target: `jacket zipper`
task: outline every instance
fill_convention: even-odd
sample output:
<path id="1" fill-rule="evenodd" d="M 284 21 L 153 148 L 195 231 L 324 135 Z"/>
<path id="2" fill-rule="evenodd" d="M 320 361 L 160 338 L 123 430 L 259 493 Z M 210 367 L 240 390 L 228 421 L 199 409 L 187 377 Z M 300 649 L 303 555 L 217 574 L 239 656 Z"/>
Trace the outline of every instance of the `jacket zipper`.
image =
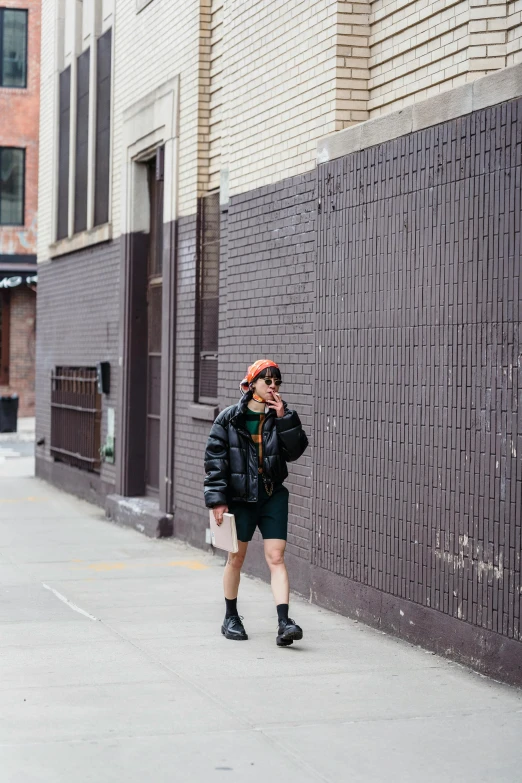
<path id="1" fill-rule="evenodd" d="M 265 417 L 262 427 L 263 458 L 263 469 L 265 465 L 264 435 L 265 426 L 268 419 L 273 417 L 269 412 Z M 249 442 L 255 449 L 255 445 L 249 432 L 245 429 L 237 428 L 237 431 L 247 438 Z M 248 469 L 247 471 L 247 494 L 249 494 L 250 484 L 250 474 Z M 256 459 L 257 457 L 257 449 L 256 451 Z M 257 486 L 257 480 L 256 483 Z M 259 498 L 256 499 L 259 500 Z"/>
<path id="2" fill-rule="evenodd" d="M 268 418 L 268 415 L 266 415 L 262 426 L 262 436 L 263 456 L 263 471 L 266 467 L 265 462 L 266 457 L 265 454 L 265 436 L 264 438 L 265 432 L 265 428 L 266 422 Z"/>
<path id="3" fill-rule="evenodd" d="M 247 429 L 238 428 L 237 431 L 242 435 L 247 438 L 250 446 L 250 443 L 255 450 L 255 445 L 250 434 Z M 246 483 L 247 481 L 247 498 L 250 494 L 250 472 L 247 464 Z"/>

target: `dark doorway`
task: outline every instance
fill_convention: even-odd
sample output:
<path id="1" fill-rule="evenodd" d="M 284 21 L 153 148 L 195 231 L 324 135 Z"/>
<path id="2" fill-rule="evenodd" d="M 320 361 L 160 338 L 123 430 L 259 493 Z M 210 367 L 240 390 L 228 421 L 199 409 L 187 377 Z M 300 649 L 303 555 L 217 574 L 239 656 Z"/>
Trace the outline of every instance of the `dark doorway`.
<path id="1" fill-rule="evenodd" d="M 163 236 L 164 148 L 159 148 L 154 156 L 136 163 L 134 200 L 148 213 L 141 213 L 137 222 L 142 224 L 134 231 L 122 237 L 124 244 L 122 255 L 122 343 L 123 369 L 120 390 L 120 458 L 117 462 L 117 490 L 119 494 L 130 497 L 149 495 L 159 499 L 160 471 L 160 441 L 164 434 L 161 425 L 161 399 L 162 313 L 163 274 Z"/>
<path id="2" fill-rule="evenodd" d="M 160 445 L 161 377 L 162 321 L 163 245 L 163 207 L 164 201 L 163 148 L 161 148 L 154 159 L 148 163 L 148 183 L 150 207 L 150 226 L 148 260 L 147 309 L 148 336 L 147 377 L 146 463 L 146 472 L 145 481 L 147 494 L 158 495 L 160 467 L 159 463 Z"/>

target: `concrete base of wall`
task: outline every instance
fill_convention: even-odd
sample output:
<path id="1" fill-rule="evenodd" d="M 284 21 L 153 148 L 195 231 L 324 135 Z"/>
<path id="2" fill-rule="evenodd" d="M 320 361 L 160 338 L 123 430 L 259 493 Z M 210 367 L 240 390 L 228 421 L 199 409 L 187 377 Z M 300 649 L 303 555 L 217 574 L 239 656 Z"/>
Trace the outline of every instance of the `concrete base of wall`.
<path id="1" fill-rule="evenodd" d="M 480 673 L 522 688 L 522 659 L 520 642 L 454 618 L 440 612 L 388 594 L 337 575 L 318 567 L 311 566 L 311 598 L 314 603 L 365 623 L 470 667 Z"/>
<path id="2" fill-rule="evenodd" d="M 60 489 L 96 505 L 103 507 L 107 496 L 114 491 L 114 485 L 104 482 L 99 475 L 85 471 L 41 457 L 36 456 L 35 463 L 35 472 L 36 476 L 56 486 Z"/>
<path id="3" fill-rule="evenodd" d="M 186 515 L 186 512 L 176 512 L 174 516 L 174 525 L 173 534 L 176 538 L 180 538 L 191 545 L 203 550 L 208 547 L 205 542 L 205 523 L 202 524 L 199 518 L 196 524 L 194 518 Z M 209 526 L 207 513 L 206 522 L 206 526 Z"/>
<path id="4" fill-rule="evenodd" d="M 105 508 L 107 517 L 119 524 L 135 529 L 148 536 L 154 538 L 171 537 L 173 532 L 173 526 L 172 517 L 160 511 L 158 502 L 145 497 L 129 498 L 113 494 L 106 497 Z"/>

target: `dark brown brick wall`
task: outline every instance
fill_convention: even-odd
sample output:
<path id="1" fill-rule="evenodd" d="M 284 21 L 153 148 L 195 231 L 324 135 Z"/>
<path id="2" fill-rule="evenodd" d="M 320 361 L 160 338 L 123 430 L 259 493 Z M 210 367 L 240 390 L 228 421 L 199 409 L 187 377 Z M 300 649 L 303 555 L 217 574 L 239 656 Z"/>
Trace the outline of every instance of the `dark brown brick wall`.
<path id="1" fill-rule="evenodd" d="M 244 376 L 247 366 L 258 358 L 270 357 L 280 365 L 283 375 L 282 395 L 291 407 L 296 409 L 311 440 L 312 432 L 314 357 L 313 321 L 315 240 L 315 171 L 232 198 L 222 232 L 222 247 L 227 260 L 222 264 L 220 286 L 224 303 L 220 313 L 219 382 L 221 408 L 238 401 L 239 383 Z M 289 554 L 310 562 L 311 510 L 311 450 L 299 462 L 291 464 L 288 485 L 291 492 L 288 547 Z"/>
<path id="2" fill-rule="evenodd" d="M 195 344 L 196 248 L 196 231 L 197 221 L 195 215 L 181 218 L 178 223 L 178 307 L 176 327 L 176 381 L 174 455 L 174 533 L 201 547 L 205 545 L 205 529 L 208 525 L 208 514 L 205 510 L 203 499 L 203 454 L 209 430 L 209 422 L 195 420 L 190 416 L 189 406 L 194 403 Z"/>
<path id="3" fill-rule="evenodd" d="M 522 471 L 521 215 L 522 101 L 516 101 L 383 144 L 320 167 L 316 284 L 318 358 L 315 420 L 313 565 L 342 577 L 512 639 L 520 639 Z"/>
<path id="4" fill-rule="evenodd" d="M 522 461 L 520 312 L 522 108 L 519 102 L 484 111 L 323 165 L 317 171 L 233 197 L 221 223 L 219 408 L 237 402 L 239 382 L 252 359 L 269 355 L 281 364 L 284 376 L 283 397 L 301 414 L 312 448 L 290 471 L 291 508 L 288 550 L 292 584 L 312 599 L 469 663 L 502 678 L 522 683 L 520 646 Z M 110 403 L 116 405 L 119 319 L 118 282 L 120 244 L 110 243 L 43 266 L 39 278 L 38 436 L 49 437 L 49 371 L 57 363 L 91 364 L 108 358 L 114 371 Z M 203 504 L 203 453 L 211 423 L 192 418 L 195 360 L 196 216 L 179 219 L 177 268 L 175 433 L 174 438 L 174 533 L 202 547 L 209 518 Z M 247 570 L 267 576 L 258 539 L 247 559 Z M 101 479 L 108 485 L 115 479 L 113 469 L 105 465 Z"/>
<path id="5" fill-rule="evenodd" d="M 295 585 L 313 599 L 510 680 L 522 682 L 520 639 L 522 474 L 521 441 L 520 253 L 522 134 L 522 110 L 519 102 L 490 109 L 350 156 L 320 167 L 317 172 L 232 198 L 222 233 L 220 372 L 221 408 L 237 400 L 236 385 L 247 363 L 259 355 L 273 355 L 285 371 L 284 396 L 302 415 L 313 445 L 307 457 L 292 468 L 289 484 L 293 499 L 288 552 Z M 246 563 L 250 571 L 262 573 L 259 546 L 254 560 Z"/>
<path id="6" fill-rule="evenodd" d="M 103 395 L 102 444 L 105 439 L 107 423 L 107 407 L 117 407 L 119 363 L 119 279 L 120 241 L 114 241 L 40 265 L 37 310 L 36 417 L 36 439 L 45 438 L 45 447 L 37 447 L 37 461 L 45 461 L 52 464 L 49 455 L 51 410 L 50 405 L 51 387 L 50 376 L 52 368 L 60 365 L 83 366 L 95 366 L 98 361 L 109 361 L 111 366 L 111 395 Z M 101 476 L 104 485 L 113 485 L 115 480 L 114 466 L 103 462 Z M 116 433 L 116 456 L 118 453 L 118 441 Z M 49 475 L 49 465 L 44 475 Z"/>
<path id="7" fill-rule="evenodd" d="M 35 410 L 35 361 L 36 339 L 36 292 L 24 285 L 10 290 L 9 295 L 10 346 L 9 353 L 9 385 L 0 387 L 0 394 L 17 394 L 19 398 L 18 417 L 33 417 Z"/>
<path id="8" fill-rule="evenodd" d="M 279 363 L 286 375 L 283 396 L 299 413 L 310 438 L 312 429 L 313 314 L 315 232 L 315 172 L 232 198 L 221 220 L 219 405 L 221 409 L 239 400 L 239 384 L 249 363 L 262 356 L 269 356 Z M 198 421 L 187 415 L 188 406 L 194 401 L 194 327 L 196 227 L 195 219 L 186 218 L 179 222 L 179 295 L 177 337 L 177 397 L 175 468 L 175 532 L 202 546 L 209 516 L 203 505 L 203 454 L 210 427 L 208 422 Z M 311 508 L 311 456 L 308 452 L 300 461 L 291 465 L 288 485 L 291 491 L 288 553 L 305 562 L 310 562 Z"/>

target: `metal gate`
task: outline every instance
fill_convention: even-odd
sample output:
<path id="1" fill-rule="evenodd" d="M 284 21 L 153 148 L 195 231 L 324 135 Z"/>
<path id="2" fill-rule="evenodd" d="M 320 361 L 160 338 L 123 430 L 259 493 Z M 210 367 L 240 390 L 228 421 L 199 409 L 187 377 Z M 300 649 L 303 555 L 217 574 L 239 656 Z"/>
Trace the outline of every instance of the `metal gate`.
<path id="1" fill-rule="evenodd" d="M 100 453 L 101 437 L 101 396 L 98 391 L 96 369 L 81 367 L 56 367 L 51 376 L 51 454 L 55 459 L 76 467 L 91 471 L 99 472 L 101 461 Z"/>

